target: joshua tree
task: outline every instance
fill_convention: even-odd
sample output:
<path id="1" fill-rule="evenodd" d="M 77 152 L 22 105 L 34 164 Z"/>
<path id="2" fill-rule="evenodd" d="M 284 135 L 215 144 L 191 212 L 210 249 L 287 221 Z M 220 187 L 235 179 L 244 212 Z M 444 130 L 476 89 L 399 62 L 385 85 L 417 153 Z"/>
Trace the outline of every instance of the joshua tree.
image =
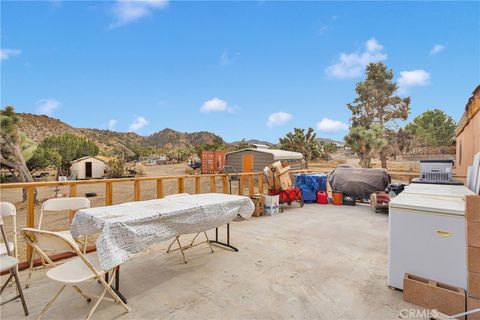
<path id="1" fill-rule="evenodd" d="M 309 160 L 318 158 L 321 154 L 318 142 L 316 140 L 316 136 L 315 132 L 313 128 L 309 128 L 305 134 L 305 129 L 295 128 L 294 127 L 294 131 L 287 133 L 285 137 L 279 139 L 281 149 L 293 151 L 297 152 L 302 153 L 305 159 L 305 165 L 307 169 L 308 167 Z"/>
<path id="2" fill-rule="evenodd" d="M 0 159 L 1 166 L 14 171 L 17 173 L 17 177 L 20 182 L 30 182 L 34 181 L 32 176 L 27 167 L 25 159 L 22 150 L 25 150 L 25 144 L 28 140 L 18 129 L 18 125 L 21 120 L 15 112 L 13 106 L 7 106 L 6 108 L 0 111 L 0 120 L 1 124 L 0 141 L 1 152 Z"/>
<path id="3" fill-rule="evenodd" d="M 394 95 L 398 88 L 397 84 L 393 81 L 393 71 L 388 69 L 382 62 L 377 63 L 370 63 L 366 68 L 366 79 L 356 84 L 356 88 L 357 96 L 352 103 L 346 104 L 352 113 L 351 123 L 352 127 L 361 126 L 368 129 L 374 124 L 378 124 L 383 132 L 386 134 L 386 127 L 389 122 L 398 119 L 406 120 L 410 109 L 410 97 L 403 98 Z M 386 168 L 386 151 L 383 147 L 379 152 L 383 168 Z"/>

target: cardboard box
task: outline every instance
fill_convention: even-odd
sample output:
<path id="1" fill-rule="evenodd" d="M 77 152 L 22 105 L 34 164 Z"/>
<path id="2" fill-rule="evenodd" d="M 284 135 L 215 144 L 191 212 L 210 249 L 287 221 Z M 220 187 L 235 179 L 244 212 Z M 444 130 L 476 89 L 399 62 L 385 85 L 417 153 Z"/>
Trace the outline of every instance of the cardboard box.
<path id="1" fill-rule="evenodd" d="M 283 190 L 289 189 L 293 186 L 289 173 L 287 172 L 279 176 L 280 183 L 282 191 Z"/>
<path id="2" fill-rule="evenodd" d="M 467 219 L 466 223 L 467 239 L 467 246 L 476 247 L 480 247 L 480 222 L 468 221 Z"/>
<path id="3" fill-rule="evenodd" d="M 255 194 L 255 195 L 250 196 L 255 206 L 255 210 L 253 214 L 252 215 L 256 217 L 262 216 L 264 213 L 264 208 L 265 204 L 264 200 L 264 196 L 259 194 Z"/>
<path id="4" fill-rule="evenodd" d="M 467 221 L 478 222 L 480 223 L 480 196 L 472 195 L 466 197 L 466 219 Z"/>
<path id="5" fill-rule="evenodd" d="M 448 315 L 452 315 L 465 312 L 466 300 L 465 291 L 461 288 L 455 287 L 450 285 L 437 282 L 426 278 L 420 277 L 406 273 L 404 277 L 403 292 L 404 301 L 411 303 L 430 309 L 436 309 L 441 312 Z"/>
<path id="6" fill-rule="evenodd" d="M 471 297 L 467 297 L 467 311 L 468 311 L 480 308 L 480 299 L 478 299 Z M 471 314 L 467 316 L 467 319 L 470 320 L 480 320 L 480 312 L 472 314 Z"/>
<path id="7" fill-rule="evenodd" d="M 468 276 L 468 296 L 480 299 L 480 273 L 469 271 Z"/>
<path id="8" fill-rule="evenodd" d="M 468 270 L 470 272 L 475 272 L 480 273 L 480 249 L 479 247 L 475 247 L 469 246 L 467 250 Z"/>

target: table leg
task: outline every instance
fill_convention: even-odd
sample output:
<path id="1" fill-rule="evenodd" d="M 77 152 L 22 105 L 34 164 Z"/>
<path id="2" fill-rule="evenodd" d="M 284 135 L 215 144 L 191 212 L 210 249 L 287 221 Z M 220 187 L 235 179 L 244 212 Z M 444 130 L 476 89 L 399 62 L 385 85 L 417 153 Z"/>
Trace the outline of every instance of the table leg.
<path id="1" fill-rule="evenodd" d="M 112 289 L 125 304 L 127 304 L 127 300 L 119 290 L 120 286 L 120 266 L 118 266 L 116 267 L 115 280 L 115 286 L 111 286 Z M 105 279 L 107 282 L 108 284 L 109 275 L 107 272 L 105 275 Z"/>
<path id="2" fill-rule="evenodd" d="M 222 246 L 230 249 L 236 252 L 240 251 L 235 247 L 231 245 L 230 244 L 230 227 L 228 222 L 227 224 L 227 243 L 226 243 L 219 241 L 218 234 L 218 227 L 216 228 L 215 235 L 215 240 L 210 240 L 210 243 L 216 245 Z"/>

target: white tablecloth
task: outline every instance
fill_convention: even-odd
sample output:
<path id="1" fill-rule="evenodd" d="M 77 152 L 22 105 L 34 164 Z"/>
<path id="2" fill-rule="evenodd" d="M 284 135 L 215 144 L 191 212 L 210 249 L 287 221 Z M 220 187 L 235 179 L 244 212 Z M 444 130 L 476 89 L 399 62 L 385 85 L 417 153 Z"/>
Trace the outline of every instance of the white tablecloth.
<path id="1" fill-rule="evenodd" d="M 133 202 L 110 206 L 92 208 L 79 210 L 72 221 L 71 232 L 75 238 L 81 235 L 91 235 L 100 233 L 96 242 L 96 246 L 102 268 L 108 270 L 124 262 L 154 243 L 171 239 L 178 235 L 201 232 L 224 225 L 232 220 L 238 215 L 245 219 L 249 219 L 254 211 L 254 205 L 250 198 L 241 196 L 213 193 L 193 195 L 179 195 L 153 200 Z"/>

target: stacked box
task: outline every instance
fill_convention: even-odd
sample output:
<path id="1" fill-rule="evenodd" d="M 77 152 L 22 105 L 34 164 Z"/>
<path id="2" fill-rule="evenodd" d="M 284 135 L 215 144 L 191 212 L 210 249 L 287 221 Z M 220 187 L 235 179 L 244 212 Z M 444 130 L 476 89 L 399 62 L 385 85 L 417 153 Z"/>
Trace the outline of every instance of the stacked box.
<path id="1" fill-rule="evenodd" d="M 267 175 L 267 182 L 270 190 L 275 192 L 279 192 L 288 189 L 292 187 L 292 181 L 290 177 L 290 166 L 285 166 L 285 168 L 279 160 L 270 165 Z M 274 169 L 274 171 L 271 170 Z"/>
<path id="2" fill-rule="evenodd" d="M 470 310 L 480 308 L 480 196 L 473 196 L 466 196 L 466 227 L 467 249 L 468 279 L 467 302 L 467 310 Z M 476 313 L 468 316 L 468 320 L 480 320 L 480 313 Z"/>
<path id="3" fill-rule="evenodd" d="M 264 207 L 265 205 L 264 196 L 260 194 L 257 194 L 250 196 L 255 206 L 255 210 L 253 214 L 253 216 L 258 217 L 264 215 Z"/>

